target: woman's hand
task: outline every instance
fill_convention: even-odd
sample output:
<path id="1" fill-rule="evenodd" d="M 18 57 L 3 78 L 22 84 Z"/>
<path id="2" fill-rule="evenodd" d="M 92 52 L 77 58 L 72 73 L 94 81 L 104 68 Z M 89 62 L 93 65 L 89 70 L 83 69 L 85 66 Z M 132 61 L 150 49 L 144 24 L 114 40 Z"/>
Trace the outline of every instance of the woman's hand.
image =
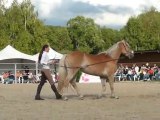
<path id="1" fill-rule="evenodd" d="M 55 64 L 57 62 L 54 60 L 52 60 L 52 64 Z"/>

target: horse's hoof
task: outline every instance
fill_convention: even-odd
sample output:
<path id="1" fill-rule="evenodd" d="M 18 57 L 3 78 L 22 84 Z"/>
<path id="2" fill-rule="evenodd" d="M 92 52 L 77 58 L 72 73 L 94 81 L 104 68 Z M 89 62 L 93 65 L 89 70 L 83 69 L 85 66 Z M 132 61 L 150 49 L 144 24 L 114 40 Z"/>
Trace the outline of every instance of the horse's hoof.
<path id="1" fill-rule="evenodd" d="M 80 100 L 84 100 L 84 96 L 82 95 L 80 96 L 79 97 Z"/>
<path id="2" fill-rule="evenodd" d="M 79 97 L 80 100 L 84 100 L 84 97 Z"/>
<path id="3" fill-rule="evenodd" d="M 119 97 L 117 96 L 115 96 L 115 99 L 119 99 Z"/>
<path id="4" fill-rule="evenodd" d="M 108 96 L 106 94 L 102 94 L 102 97 L 106 98 Z"/>
<path id="5" fill-rule="evenodd" d="M 69 99 L 66 97 L 64 97 L 63 100 L 66 101 Z"/>
<path id="6" fill-rule="evenodd" d="M 119 97 L 117 96 L 111 96 L 112 99 L 119 99 Z"/>
<path id="7" fill-rule="evenodd" d="M 102 95 L 96 95 L 98 96 L 95 98 L 100 99 L 102 98 Z"/>

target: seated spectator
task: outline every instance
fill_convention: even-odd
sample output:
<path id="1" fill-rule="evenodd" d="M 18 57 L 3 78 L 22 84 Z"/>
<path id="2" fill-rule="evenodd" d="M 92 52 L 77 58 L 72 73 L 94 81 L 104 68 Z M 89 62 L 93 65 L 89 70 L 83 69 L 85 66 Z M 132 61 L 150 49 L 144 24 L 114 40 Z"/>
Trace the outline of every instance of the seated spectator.
<path id="1" fill-rule="evenodd" d="M 143 80 L 144 76 L 144 75 L 143 71 L 145 70 L 140 70 L 139 76 L 139 80 Z"/>
<path id="2" fill-rule="evenodd" d="M 133 73 L 131 68 L 129 68 L 127 76 L 127 80 L 133 80 Z"/>
<path id="3" fill-rule="evenodd" d="M 137 75 L 138 75 L 138 74 L 140 70 L 138 66 L 136 65 L 135 64 L 135 68 L 134 68 Z"/>
<path id="4" fill-rule="evenodd" d="M 141 67 L 141 70 L 145 70 L 146 68 L 147 67 L 143 64 Z"/>
<path id="5" fill-rule="evenodd" d="M 30 67 L 26 66 L 24 68 L 24 73 L 25 75 L 29 75 L 29 68 Z"/>
<path id="6" fill-rule="evenodd" d="M 153 69 L 149 67 L 148 73 L 149 75 L 149 79 L 152 80 L 154 75 L 154 70 Z"/>
<path id="7" fill-rule="evenodd" d="M 119 82 L 121 79 L 121 73 L 119 69 L 118 68 L 115 74 L 115 79 L 118 79 Z"/>
<path id="8" fill-rule="evenodd" d="M 10 71 L 8 71 L 9 76 L 7 77 L 11 80 L 15 80 L 15 78 L 14 74 Z"/>
<path id="9" fill-rule="evenodd" d="M 31 73 L 33 72 L 29 72 L 28 78 L 30 83 L 37 83 L 36 76 Z"/>
<path id="10" fill-rule="evenodd" d="M 149 67 L 149 63 L 146 63 L 146 69 L 149 70 L 150 66 Z"/>
<path id="11" fill-rule="evenodd" d="M 10 72 L 6 72 L 2 74 L 4 80 L 4 84 L 9 84 L 13 83 L 13 79 L 11 79 L 9 78 Z"/>
<path id="12" fill-rule="evenodd" d="M 28 66 L 25 66 L 24 69 L 25 69 L 22 74 L 23 82 L 28 82 L 29 69 Z"/>
<path id="13" fill-rule="evenodd" d="M 16 74 L 16 78 L 20 84 L 21 82 L 22 84 L 23 78 L 22 71 L 17 71 Z"/>
<path id="14" fill-rule="evenodd" d="M 156 80 L 160 80 L 160 68 L 159 68 L 157 73 L 155 74 L 155 78 Z"/>
<path id="15" fill-rule="evenodd" d="M 154 71 L 156 69 L 158 69 L 158 67 L 155 63 L 153 67 Z"/>
<path id="16" fill-rule="evenodd" d="M 21 71 L 17 71 L 16 74 L 16 78 L 19 79 L 17 78 L 22 77 L 22 72 Z"/>
<path id="17" fill-rule="evenodd" d="M 154 67 L 154 76 L 158 73 L 159 69 L 158 71 L 158 67 Z"/>
<path id="18" fill-rule="evenodd" d="M 149 75 L 146 69 L 143 71 L 144 76 L 143 80 L 145 81 L 150 80 L 149 77 Z"/>

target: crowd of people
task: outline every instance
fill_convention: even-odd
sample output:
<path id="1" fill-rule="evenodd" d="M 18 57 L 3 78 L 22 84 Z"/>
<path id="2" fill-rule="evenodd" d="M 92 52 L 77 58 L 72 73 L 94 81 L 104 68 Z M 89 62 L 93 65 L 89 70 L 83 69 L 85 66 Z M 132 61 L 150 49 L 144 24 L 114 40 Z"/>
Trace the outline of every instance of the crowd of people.
<path id="1" fill-rule="evenodd" d="M 149 65 L 149 63 L 147 63 L 140 66 L 134 64 L 130 67 L 129 67 L 126 65 L 120 64 L 115 74 L 115 79 L 119 81 L 123 81 L 127 80 L 132 81 L 137 81 L 144 80 L 142 81 L 156 80 L 160 80 L 160 67 L 159 67 L 155 64 L 152 66 Z M 39 80 L 29 69 L 28 66 L 25 66 L 23 71 L 17 71 L 15 76 L 11 71 L 3 72 L 0 79 L 1 79 L 1 82 L 3 78 L 3 83 L 6 84 L 14 83 L 16 77 L 17 82 L 20 83 L 27 82 L 25 81 L 32 83 L 36 83 L 40 82 L 40 78 Z"/>
<path id="2" fill-rule="evenodd" d="M 117 70 L 115 74 L 115 78 L 119 80 L 119 81 L 126 80 L 134 81 L 138 80 L 137 81 L 141 80 L 145 81 L 154 80 L 160 80 L 160 67 L 159 67 L 155 64 L 152 66 L 149 65 L 149 63 L 145 63 L 147 64 L 144 64 L 140 66 L 139 66 L 135 64 L 134 64 L 130 67 L 129 68 L 126 64 L 125 66 L 122 64 L 121 63 Z"/>
<path id="3" fill-rule="evenodd" d="M 0 79 L 1 79 L 2 83 L 7 84 L 11 84 L 15 82 L 15 78 L 16 79 L 18 83 L 28 82 L 33 83 L 39 82 L 38 81 L 36 77 L 37 76 L 34 76 L 32 72 L 29 70 L 28 66 L 25 66 L 24 69 L 25 70 L 19 71 L 20 70 L 16 71 L 16 75 L 11 71 L 9 71 L 3 72 Z"/>

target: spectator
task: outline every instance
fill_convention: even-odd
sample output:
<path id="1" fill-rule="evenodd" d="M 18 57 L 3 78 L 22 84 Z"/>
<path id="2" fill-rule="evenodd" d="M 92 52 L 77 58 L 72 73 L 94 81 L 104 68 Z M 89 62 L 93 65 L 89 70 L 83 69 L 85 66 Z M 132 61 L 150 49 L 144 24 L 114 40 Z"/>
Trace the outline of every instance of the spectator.
<path id="1" fill-rule="evenodd" d="M 141 70 L 145 70 L 146 68 L 144 64 L 141 66 Z"/>
<path id="2" fill-rule="evenodd" d="M 149 77 L 149 78 L 151 81 L 154 75 L 154 71 L 152 67 L 151 69 L 150 66 L 148 71 Z"/>
<path id="3" fill-rule="evenodd" d="M 159 68 L 157 73 L 155 74 L 155 78 L 156 80 L 160 80 L 160 68 Z"/>
<path id="4" fill-rule="evenodd" d="M 115 73 L 116 78 L 119 78 L 119 80 L 126 79 L 127 77 L 127 80 L 133 80 L 135 81 L 136 79 L 141 80 L 149 80 L 158 79 L 160 75 L 159 69 L 160 69 L 155 63 L 153 66 L 154 67 L 150 67 L 149 63 L 146 63 L 146 65 L 144 64 L 141 66 L 139 66 L 135 64 L 132 65 L 132 67 L 128 67 L 127 64 L 125 67 L 121 64 L 117 70 L 116 75 Z"/>
<path id="5" fill-rule="evenodd" d="M 139 80 L 143 80 L 144 76 L 144 75 L 143 71 L 145 70 L 141 69 L 139 75 Z"/>
<path id="6" fill-rule="evenodd" d="M 149 80 L 149 75 L 147 70 L 146 68 L 143 72 L 144 75 L 143 80 L 145 81 Z"/>
<path id="7" fill-rule="evenodd" d="M 146 69 L 149 70 L 150 66 L 149 67 L 149 63 L 146 63 Z"/>
<path id="8" fill-rule="evenodd" d="M 135 69 L 135 71 L 138 76 L 139 73 L 139 68 L 136 64 Z"/>
<path id="9" fill-rule="evenodd" d="M 11 73 L 8 72 L 6 72 L 1 75 L 3 75 L 4 83 L 7 84 L 13 83 L 13 80 L 11 79 L 9 79 L 9 74 Z"/>
<path id="10" fill-rule="evenodd" d="M 12 83 L 15 79 L 15 78 L 14 74 L 10 71 L 8 71 L 9 76 L 8 77 Z"/>
<path id="11" fill-rule="evenodd" d="M 36 76 L 31 73 L 33 72 L 29 72 L 28 78 L 29 80 L 29 82 L 33 83 L 37 83 Z"/>
<path id="12" fill-rule="evenodd" d="M 133 73 L 131 68 L 129 68 L 127 76 L 127 80 L 133 80 Z"/>
<path id="13" fill-rule="evenodd" d="M 24 73 L 25 75 L 29 75 L 29 68 L 30 67 L 26 66 L 24 68 Z"/>

